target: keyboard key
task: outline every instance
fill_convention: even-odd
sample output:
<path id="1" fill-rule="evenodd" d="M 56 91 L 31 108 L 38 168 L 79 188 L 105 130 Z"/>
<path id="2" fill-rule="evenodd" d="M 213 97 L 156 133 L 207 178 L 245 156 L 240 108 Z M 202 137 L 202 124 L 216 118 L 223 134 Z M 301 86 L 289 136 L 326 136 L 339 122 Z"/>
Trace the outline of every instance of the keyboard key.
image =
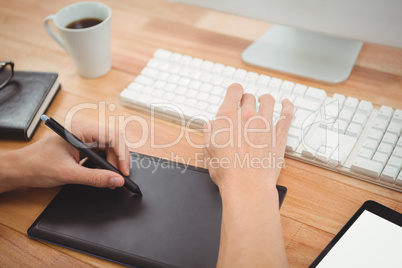
<path id="1" fill-rule="evenodd" d="M 363 127 L 365 126 L 367 119 L 367 115 L 363 113 L 362 113 L 358 110 L 354 115 L 352 119 L 352 122 L 356 124 L 358 124 Z"/>
<path id="2" fill-rule="evenodd" d="M 245 81 L 246 77 L 248 72 L 246 70 L 242 69 L 237 69 L 234 75 L 234 78 L 232 78 L 236 81 L 239 81 L 240 83 Z"/>
<path id="3" fill-rule="evenodd" d="M 357 157 L 354 161 L 351 167 L 352 170 L 357 172 L 371 177 L 378 178 L 382 172 L 383 166 L 381 163 L 377 162 L 367 159 L 359 157 Z"/>
<path id="4" fill-rule="evenodd" d="M 255 85 L 258 78 L 258 74 L 254 72 L 249 72 L 246 77 L 245 81 L 246 83 L 251 85 Z"/>
<path id="5" fill-rule="evenodd" d="M 286 150 L 293 152 L 294 152 L 300 143 L 299 139 L 296 137 L 289 136 L 288 138 L 287 136 L 287 143 Z"/>
<path id="6" fill-rule="evenodd" d="M 202 101 L 207 101 L 209 99 L 210 95 L 208 93 L 204 92 L 199 92 L 197 96 L 196 97 L 197 100 Z"/>
<path id="7" fill-rule="evenodd" d="M 398 174 L 399 170 L 395 167 L 387 165 L 384 169 L 380 177 L 380 179 L 389 183 L 394 183 L 395 180 Z"/>
<path id="8" fill-rule="evenodd" d="M 391 121 L 396 122 L 400 124 L 402 124 L 402 110 L 396 109 Z"/>
<path id="9" fill-rule="evenodd" d="M 310 111 L 305 110 L 301 109 L 298 109 L 294 116 L 294 118 L 291 124 L 291 126 L 292 126 L 299 129 L 303 129 L 310 126 L 315 120 L 317 113 L 313 113 Z"/>
<path id="10" fill-rule="evenodd" d="M 167 83 L 164 81 L 157 81 L 156 83 L 155 81 L 154 88 L 160 88 L 165 90 L 166 91 L 171 91 L 171 92 L 175 91 L 177 87 L 176 86 L 175 84 Z M 162 84 L 159 84 L 160 83 Z"/>
<path id="11" fill-rule="evenodd" d="M 338 118 L 341 120 L 345 121 L 349 123 L 350 123 L 354 114 L 354 112 L 348 107 L 344 107 L 339 114 Z"/>
<path id="12" fill-rule="evenodd" d="M 169 101 L 173 100 L 176 96 L 175 94 L 171 92 L 168 92 L 164 94 L 163 97 L 165 100 Z"/>
<path id="13" fill-rule="evenodd" d="M 379 130 L 383 133 L 384 133 L 387 128 L 388 124 L 388 121 L 382 117 L 377 117 L 377 118 L 374 123 L 373 126 L 373 128 Z"/>
<path id="14" fill-rule="evenodd" d="M 347 155 L 343 153 L 339 152 L 339 151 L 337 148 L 334 153 L 331 156 L 328 162 L 329 165 L 334 167 L 338 166 L 342 166 L 345 162 L 347 158 Z"/>
<path id="15" fill-rule="evenodd" d="M 157 49 L 154 54 L 154 57 L 157 58 L 165 60 L 167 60 L 171 57 L 172 53 L 172 52 L 165 50 L 161 49 Z"/>
<path id="16" fill-rule="evenodd" d="M 214 65 L 214 63 L 210 61 L 206 60 L 202 63 L 202 64 L 200 68 L 200 69 L 204 71 L 209 71 L 207 72 L 211 71 Z"/>
<path id="17" fill-rule="evenodd" d="M 334 149 L 330 148 L 326 146 L 322 146 L 315 156 L 316 158 L 317 159 L 322 162 L 327 163 L 329 162 L 330 158 L 334 152 Z"/>
<path id="18" fill-rule="evenodd" d="M 128 87 L 129 90 L 137 92 L 141 92 L 145 87 L 144 85 L 134 82 L 135 83 L 131 83 Z"/>
<path id="19" fill-rule="evenodd" d="M 383 135 L 383 132 L 377 129 L 373 129 L 375 128 L 371 129 L 368 135 L 368 137 L 377 141 L 377 143 L 380 143 L 382 139 Z"/>
<path id="20" fill-rule="evenodd" d="M 293 94 L 299 97 L 303 97 L 307 89 L 308 88 L 304 85 L 298 84 L 296 84 L 294 90 L 293 89 Z"/>
<path id="21" fill-rule="evenodd" d="M 202 110 L 204 110 L 210 105 L 206 102 L 202 101 L 198 101 L 197 105 L 196 106 L 197 109 Z"/>
<path id="22" fill-rule="evenodd" d="M 280 88 L 282 83 L 282 80 L 277 78 L 271 78 L 269 83 L 268 88 L 271 91 L 279 91 Z"/>
<path id="23" fill-rule="evenodd" d="M 344 108 L 346 107 L 350 109 L 353 113 L 356 110 L 359 103 L 358 99 L 351 97 L 347 97 L 345 102 L 344 104 Z"/>
<path id="24" fill-rule="evenodd" d="M 142 71 L 141 74 L 147 76 L 151 78 L 156 79 L 156 78 L 159 73 L 159 71 L 155 69 L 149 67 L 145 67 Z"/>
<path id="25" fill-rule="evenodd" d="M 374 151 L 370 149 L 365 148 L 361 148 L 359 152 L 358 156 L 366 159 L 371 159 L 374 153 Z"/>
<path id="26" fill-rule="evenodd" d="M 291 94 L 295 85 L 295 83 L 288 81 L 284 81 L 280 89 L 280 91 L 284 94 Z"/>
<path id="27" fill-rule="evenodd" d="M 256 85 L 264 88 L 267 88 L 270 80 L 270 77 L 265 75 L 260 75 L 258 79 L 257 80 Z"/>
<path id="28" fill-rule="evenodd" d="M 311 87 L 309 87 L 306 92 L 305 94 L 305 98 L 309 98 L 314 100 L 321 104 L 322 103 L 323 103 L 327 96 L 326 92 L 324 90 Z"/>
<path id="29" fill-rule="evenodd" d="M 396 179 L 395 184 L 399 186 L 402 186 L 402 172 L 401 170 L 397 178 Z"/>
<path id="30" fill-rule="evenodd" d="M 384 166 L 387 162 L 389 158 L 389 156 L 387 154 L 377 151 L 374 155 L 372 159 L 372 160 L 380 163 Z"/>
<path id="31" fill-rule="evenodd" d="M 382 118 L 383 119 L 387 122 L 389 122 L 393 114 L 393 109 L 391 107 L 385 106 L 381 106 L 378 116 L 378 118 Z"/>
<path id="32" fill-rule="evenodd" d="M 302 130 L 297 128 L 295 128 L 291 126 L 290 127 L 288 132 L 288 136 L 295 138 L 296 138 L 299 143 L 301 142 L 302 138 Z"/>
<path id="33" fill-rule="evenodd" d="M 296 99 L 293 104 L 295 106 L 293 107 L 299 108 L 305 110 L 314 111 L 312 112 L 319 110 L 320 106 L 321 105 L 317 102 L 309 99 L 300 98 L 296 98 Z"/>
<path id="34" fill-rule="evenodd" d="M 362 126 L 358 124 L 352 123 L 351 123 L 347 129 L 346 131 L 346 135 L 347 135 L 355 137 L 359 137 L 361 132 L 362 132 Z"/>
<path id="35" fill-rule="evenodd" d="M 366 138 L 365 142 L 363 143 L 363 147 L 369 149 L 374 150 L 372 151 L 376 151 L 377 148 L 379 143 L 378 141 L 370 138 Z"/>
<path id="36" fill-rule="evenodd" d="M 392 155 L 389 160 L 387 164 L 388 165 L 396 167 L 399 170 L 401 170 L 402 166 L 402 158 L 397 157 L 393 155 Z"/>
<path id="37" fill-rule="evenodd" d="M 168 77 L 169 79 L 170 74 L 168 72 L 164 71 L 163 72 L 159 72 L 157 77 L 156 79 L 160 80 L 167 81 Z M 152 81 L 153 84 L 154 80 L 154 78 Z"/>
<path id="38" fill-rule="evenodd" d="M 329 162 L 332 166 L 343 165 L 345 162 L 348 156 L 352 151 L 357 141 L 357 138 L 345 135 L 339 133 L 339 134 L 335 132 L 337 134 L 333 134 L 334 136 L 338 135 L 339 143 L 333 154 L 331 156 Z"/>
<path id="39" fill-rule="evenodd" d="M 155 69 L 159 69 L 159 65 L 161 64 L 161 61 L 157 59 L 153 58 L 155 59 L 151 59 L 147 64 L 147 68 L 148 67 Z"/>
<path id="40" fill-rule="evenodd" d="M 366 115 L 366 116 L 370 116 L 369 115 L 372 111 L 373 110 L 373 106 L 371 102 L 366 101 L 362 100 L 359 104 L 357 108 L 357 111 L 362 113 Z"/>
<path id="41" fill-rule="evenodd" d="M 344 104 L 346 100 L 346 97 L 343 95 L 335 93 L 332 98 L 332 100 L 338 103 L 339 105 L 339 110 L 341 110 L 342 109 Z"/>
<path id="42" fill-rule="evenodd" d="M 155 81 L 154 79 L 147 77 L 143 75 L 140 75 L 136 77 L 135 82 L 141 84 L 145 86 L 149 86 L 153 84 Z"/>
<path id="43" fill-rule="evenodd" d="M 203 64 L 203 60 L 199 58 L 193 58 L 190 63 L 190 65 L 192 68 L 196 68 L 197 69 L 201 68 L 202 64 Z"/>
<path id="44" fill-rule="evenodd" d="M 169 61 L 175 63 L 179 63 L 182 57 L 182 55 L 178 53 L 172 53 L 172 54 L 169 59 Z"/>
<path id="45" fill-rule="evenodd" d="M 222 74 L 224 69 L 225 69 L 225 66 L 223 64 L 215 63 L 211 71 L 213 73 L 217 75 L 221 75 Z"/>
<path id="46" fill-rule="evenodd" d="M 389 144 L 384 142 L 381 142 L 377 150 L 379 152 L 381 152 L 388 155 L 388 157 L 390 156 L 392 151 L 393 151 L 393 147 Z"/>
<path id="47" fill-rule="evenodd" d="M 234 74 L 236 70 L 235 68 L 230 66 L 226 66 L 223 71 L 222 75 L 227 78 L 232 79 L 233 79 Z"/>
<path id="48" fill-rule="evenodd" d="M 319 152 L 321 158 L 325 159 L 328 157 L 328 161 L 330 156 L 335 150 L 339 145 L 339 143 L 342 138 L 340 134 L 326 129 L 320 128 L 316 128 L 313 133 L 308 133 L 306 140 L 302 143 L 303 145 L 302 154 L 306 155 L 310 157 L 315 157 Z"/>
<path id="49" fill-rule="evenodd" d="M 395 134 L 389 133 L 388 132 L 383 136 L 383 140 L 382 141 L 389 144 L 393 147 L 394 147 L 398 139 L 398 138 Z"/>
<path id="50" fill-rule="evenodd" d="M 402 123 L 400 123 L 396 121 L 392 120 L 388 126 L 387 131 L 387 133 L 391 133 L 397 135 L 395 136 L 400 136 L 400 135 L 402 131 Z"/>
<path id="51" fill-rule="evenodd" d="M 198 91 L 193 89 L 190 89 L 186 91 L 185 96 L 189 98 L 195 98 L 196 94 L 197 96 Z"/>
<path id="52" fill-rule="evenodd" d="M 198 102 L 196 99 L 192 98 L 186 98 L 186 100 L 185 105 L 191 107 L 195 107 Z"/>
<path id="53" fill-rule="evenodd" d="M 398 147 L 400 146 L 396 147 L 395 147 L 392 153 L 392 155 L 397 157 L 402 158 L 402 147 Z"/>
<path id="54" fill-rule="evenodd" d="M 335 120 L 337 121 L 333 124 L 332 129 L 334 131 L 344 134 L 346 131 L 348 126 L 348 122 L 347 122 L 343 120 Z"/>
<path id="55" fill-rule="evenodd" d="M 193 58 L 192 57 L 187 55 L 183 55 L 180 61 L 180 64 L 185 65 L 189 65 L 191 62 Z"/>
<path id="56" fill-rule="evenodd" d="M 213 95 L 209 97 L 208 102 L 212 104 L 219 105 L 221 104 L 222 100 L 222 98 L 215 95 Z"/>
<path id="57" fill-rule="evenodd" d="M 121 92 L 120 97 L 124 103 L 125 102 L 133 103 L 133 100 L 137 98 L 138 94 L 139 93 L 126 89 Z"/>

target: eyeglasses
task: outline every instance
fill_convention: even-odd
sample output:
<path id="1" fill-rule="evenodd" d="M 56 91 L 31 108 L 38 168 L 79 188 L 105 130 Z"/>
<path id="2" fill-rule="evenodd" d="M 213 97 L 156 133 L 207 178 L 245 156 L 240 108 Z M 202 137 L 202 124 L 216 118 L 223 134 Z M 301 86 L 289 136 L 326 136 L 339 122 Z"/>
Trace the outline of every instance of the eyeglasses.
<path id="1" fill-rule="evenodd" d="M 10 61 L 0 61 L 0 90 L 6 86 L 13 76 L 14 74 L 14 63 Z"/>

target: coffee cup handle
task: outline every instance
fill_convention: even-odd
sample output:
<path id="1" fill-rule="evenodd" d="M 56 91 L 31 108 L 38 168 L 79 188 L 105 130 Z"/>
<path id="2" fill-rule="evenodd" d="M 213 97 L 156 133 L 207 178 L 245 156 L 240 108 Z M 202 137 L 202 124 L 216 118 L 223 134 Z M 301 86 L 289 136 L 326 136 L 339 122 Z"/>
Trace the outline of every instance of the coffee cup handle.
<path id="1" fill-rule="evenodd" d="M 47 32 L 65 51 L 67 51 L 63 41 L 62 40 L 52 29 L 49 24 L 50 19 L 51 20 L 54 20 L 55 15 L 48 15 L 44 20 L 44 27 Z"/>

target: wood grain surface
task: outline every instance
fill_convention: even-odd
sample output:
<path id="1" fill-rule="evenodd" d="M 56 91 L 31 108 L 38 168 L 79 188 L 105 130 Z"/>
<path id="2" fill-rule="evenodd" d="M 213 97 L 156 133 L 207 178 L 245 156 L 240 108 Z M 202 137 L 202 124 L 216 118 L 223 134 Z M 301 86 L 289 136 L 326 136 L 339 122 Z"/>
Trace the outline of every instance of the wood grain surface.
<path id="1" fill-rule="evenodd" d="M 54 14 L 63 7 L 76 1 L 0 0 L 0 60 L 14 60 L 16 70 L 49 71 L 58 73 L 62 88 L 46 114 L 63 123 L 72 118 L 80 118 L 96 123 L 112 124 L 111 118 L 139 116 L 148 124 L 145 128 L 137 122 L 128 124 L 126 133 L 129 143 L 134 145 L 146 134 L 147 141 L 139 147 L 131 146 L 130 150 L 155 156 L 201 165 L 197 158 L 201 151 L 193 145 L 202 143 L 202 133 L 184 129 L 177 125 L 157 118 L 152 128 L 149 114 L 121 106 L 119 93 L 136 78 L 158 47 L 177 52 L 324 89 L 330 94 L 338 93 L 401 109 L 402 105 L 402 50 L 365 43 L 350 77 L 344 84 L 328 85 L 246 65 L 241 60 L 241 52 L 256 39 L 272 26 L 272 24 L 209 10 L 158 0 L 103 0 L 112 10 L 112 70 L 102 78 L 90 79 L 80 77 L 71 59 L 59 45 L 46 34 L 42 21 L 47 15 Z M 367 200 L 374 200 L 402 213 L 402 194 L 394 191 L 290 159 L 286 159 L 286 164 L 277 183 L 288 187 L 288 194 L 281 210 L 284 238 L 290 267 L 307 267 L 361 205 Z M 120 265 L 68 249 L 27 238 L 26 230 L 61 188 L 46 189 L 26 189 L 0 194 L 0 267 L 116 267 Z M 25 147 L 49 134 L 50 130 L 41 123 L 31 142 L 0 140 L 0 153 Z M 95 105 L 97 109 L 79 109 L 86 105 Z M 173 146 L 160 146 L 174 142 Z M 180 139 L 183 130 L 186 134 Z"/>

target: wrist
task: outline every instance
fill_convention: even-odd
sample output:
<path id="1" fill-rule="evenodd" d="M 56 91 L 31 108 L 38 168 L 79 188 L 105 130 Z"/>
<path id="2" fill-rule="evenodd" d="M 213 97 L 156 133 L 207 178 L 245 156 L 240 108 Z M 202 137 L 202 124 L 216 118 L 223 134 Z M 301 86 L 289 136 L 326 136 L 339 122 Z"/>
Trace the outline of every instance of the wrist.
<path id="1" fill-rule="evenodd" d="M 223 177 L 218 187 L 222 198 L 222 201 L 239 202 L 247 201 L 249 204 L 253 200 L 258 200 L 260 201 L 265 200 L 271 203 L 277 203 L 279 208 L 278 193 L 276 187 L 276 180 L 274 179 L 274 175 L 267 175 L 263 173 L 260 173 L 259 176 L 248 175 L 244 175 L 237 173 L 230 176 L 230 174 L 226 174 L 224 179 Z"/>
<path id="2" fill-rule="evenodd" d="M 19 150 L 11 151 L 0 155 L 0 193 L 22 187 L 24 187 L 23 178 L 23 174 L 21 174 L 24 168 L 18 167 L 18 164 L 21 159 L 19 155 Z"/>

